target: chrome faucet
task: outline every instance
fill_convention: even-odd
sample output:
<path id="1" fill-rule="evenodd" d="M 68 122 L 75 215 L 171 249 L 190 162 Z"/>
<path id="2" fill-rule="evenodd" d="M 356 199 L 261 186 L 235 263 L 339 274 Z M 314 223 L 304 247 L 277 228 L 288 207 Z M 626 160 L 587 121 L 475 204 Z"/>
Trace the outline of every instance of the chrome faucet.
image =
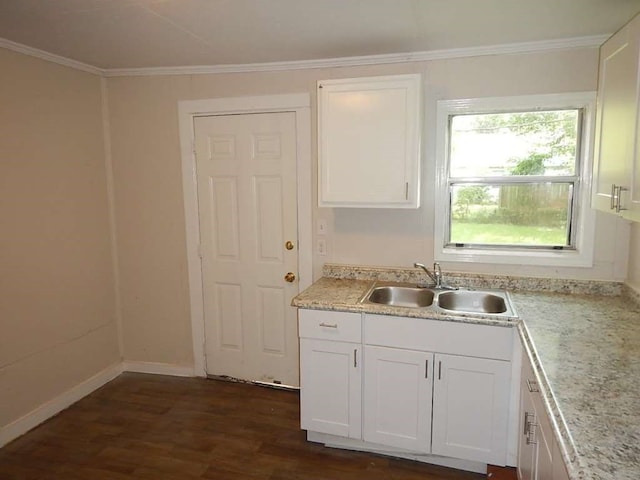
<path id="1" fill-rule="evenodd" d="M 433 273 L 423 264 L 415 262 L 414 265 L 415 268 L 421 268 L 428 276 L 432 281 L 434 283 L 434 287 L 438 289 L 455 289 L 454 287 L 450 287 L 443 284 L 443 277 L 440 265 L 438 262 L 434 262 L 433 267 Z"/>

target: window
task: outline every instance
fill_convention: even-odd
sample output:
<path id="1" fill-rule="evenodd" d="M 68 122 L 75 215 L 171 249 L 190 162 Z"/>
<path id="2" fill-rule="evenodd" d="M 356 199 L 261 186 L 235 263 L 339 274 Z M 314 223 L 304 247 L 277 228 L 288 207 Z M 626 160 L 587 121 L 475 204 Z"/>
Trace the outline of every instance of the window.
<path id="1" fill-rule="evenodd" d="M 589 207 L 590 173 L 590 144 L 595 98 L 594 94 L 566 94 L 562 95 L 494 98 L 457 101 L 443 101 L 438 103 L 437 155 L 438 191 L 436 198 L 436 260 L 548 265 L 591 266 L 593 253 L 593 213 Z"/>

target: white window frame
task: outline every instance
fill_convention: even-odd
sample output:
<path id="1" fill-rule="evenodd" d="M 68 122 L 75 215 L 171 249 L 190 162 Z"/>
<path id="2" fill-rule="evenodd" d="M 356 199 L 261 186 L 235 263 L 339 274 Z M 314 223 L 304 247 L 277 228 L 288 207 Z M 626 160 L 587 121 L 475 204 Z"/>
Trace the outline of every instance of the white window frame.
<path id="1" fill-rule="evenodd" d="M 436 174 L 434 244 L 434 257 L 436 261 L 550 266 L 593 267 L 595 227 L 595 212 L 590 206 L 592 156 L 595 127 L 596 92 L 578 92 L 561 94 L 476 98 L 472 99 L 444 100 L 437 102 L 436 147 Z M 518 111 L 545 111 L 554 109 L 581 109 L 583 113 L 578 162 L 579 190 L 574 203 L 576 211 L 575 222 L 572 226 L 576 231 L 576 240 L 575 249 L 554 250 L 546 249 L 529 249 L 516 246 L 492 248 L 446 246 L 446 238 L 449 230 L 450 212 L 450 197 L 448 189 L 449 171 L 449 161 L 450 115 L 500 113 Z"/>

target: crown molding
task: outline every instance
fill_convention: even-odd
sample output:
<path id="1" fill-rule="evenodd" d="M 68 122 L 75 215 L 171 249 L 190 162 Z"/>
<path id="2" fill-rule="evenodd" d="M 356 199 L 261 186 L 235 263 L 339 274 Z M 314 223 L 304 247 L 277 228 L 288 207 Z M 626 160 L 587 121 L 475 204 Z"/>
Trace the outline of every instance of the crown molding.
<path id="1" fill-rule="evenodd" d="M 5 39 L 0 37 L 0 47 L 4 48 L 24 54 L 57 64 L 93 74 L 101 76 L 105 76 L 105 70 L 91 65 L 35 48 Z"/>
<path id="2" fill-rule="evenodd" d="M 0 47 L 6 48 L 59 64 L 105 77 L 138 76 L 184 75 L 261 72 L 374 65 L 415 62 L 483 56 L 534 53 L 573 48 L 598 48 L 611 36 L 607 34 L 540 41 L 484 46 L 389 54 L 358 56 L 309 60 L 242 64 L 189 66 L 134 68 L 123 68 L 103 69 L 21 44 L 0 38 Z"/>
<path id="3" fill-rule="evenodd" d="M 359 56 L 312 60 L 241 64 L 202 66 L 164 67 L 113 69 L 105 70 L 105 77 L 129 76 L 186 75 L 232 73 L 261 72 L 308 69 L 357 66 L 413 62 L 493 55 L 536 53 L 554 50 L 590 47 L 599 48 L 611 35 L 596 35 L 571 38 L 497 45 L 390 54 Z"/>

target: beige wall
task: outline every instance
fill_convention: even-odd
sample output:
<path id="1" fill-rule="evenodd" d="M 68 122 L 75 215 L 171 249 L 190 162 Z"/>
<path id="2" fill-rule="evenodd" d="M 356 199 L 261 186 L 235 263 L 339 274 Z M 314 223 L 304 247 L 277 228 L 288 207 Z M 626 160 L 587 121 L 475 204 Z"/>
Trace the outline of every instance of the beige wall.
<path id="1" fill-rule="evenodd" d="M 313 117 L 315 113 L 315 87 L 317 79 L 415 72 L 422 73 L 426 82 L 425 138 L 423 180 L 423 207 L 415 211 L 338 209 L 312 209 L 313 223 L 319 218 L 327 219 L 329 228 L 327 239 L 329 254 L 325 257 L 314 256 L 314 277 L 319 276 L 324 261 L 406 267 L 418 259 L 428 263 L 433 259 L 433 181 L 435 100 L 468 97 L 591 91 L 596 89 L 598 49 L 586 48 L 537 54 L 493 56 L 380 66 L 237 74 L 109 78 L 108 90 L 114 170 L 116 211 L 123 322 L 124 354 L 127 360 L 191 365 L 192 357 L 177 109 L 178 101 L 183 100 L 305 92 L 311 95 Z M 624 279 L 626 275 L 628 235 L 627 227 L 611 216 L 598 215 L 595 266 L 587 269 L 519 267 L 484 265 L 444 265 L 444 269 L 592 279 Z M 315 145 L 315 122 L 313 118 L 311 142 Z M 315 175 L 311 189 L 315 203 Z M 313 147 L 313 172 L 317 150 Z"/>
<path id="2" fill-rule="evenodd" d="M 313 225 L 319 217 L 328 220 L 328 256 L 314 256 L 314 275 L 319 277 L 324 261 L 406 267 L 416 260 L 432 262 L 433 181 L 435 102 L 440 99 L 595 90 L 596 83 L 597 49 L 578 49 L 542 54 L 495 56 L 380 66 L 243 74 L 112 78 L 108 80 L 108 114 L 111 128 L 117 241 L 124 355 L 127 360 L 190 366 L 193 362 L 190 325 L 177 108 L 179 100 L 307 92 L 315 103 L 315 83 L 319 79 L 413 72 L 422 73 L 426 82 L 425 143 L 423 165 L 423 207 L 414 211 L 394 211 L 312 208 Z M 0 222 L 0 415 L 1 428 L 120 360 L 111 251 L 102 118 L 100 78 L 0 48 L 0 69 L 3 73 L 0 95 Z M 628 276 L 629 283 L 640 289 L 640 225 L 629 226 L 609 215 L 598 215 L 595 266 L 588 269 L 553 269 L 479 265 L 445 265 L 445 269 L 564 277 L 621 280 Z M 315 173 L 316 148 L 312 148 L 312 169 Z M 315 118 L 312 122 L 312 144 L 315 144 Z M 314 174 L 312 187 L 314 202 L 316 193 Z"/>
<path id="3" fill-rule="evenodd" d="M 120 360 L 116 322 L 104 154 L 100 81 L 98 77 L 6 50 L 0 49 L 0 235 L 0 429 Z"/>
<path id="4" fill-rule="evenodd" d="M 630 247 L 627 283 L 640 293 L 640 223 L 634 223 L 631 227 L 631 232 Z"/>

